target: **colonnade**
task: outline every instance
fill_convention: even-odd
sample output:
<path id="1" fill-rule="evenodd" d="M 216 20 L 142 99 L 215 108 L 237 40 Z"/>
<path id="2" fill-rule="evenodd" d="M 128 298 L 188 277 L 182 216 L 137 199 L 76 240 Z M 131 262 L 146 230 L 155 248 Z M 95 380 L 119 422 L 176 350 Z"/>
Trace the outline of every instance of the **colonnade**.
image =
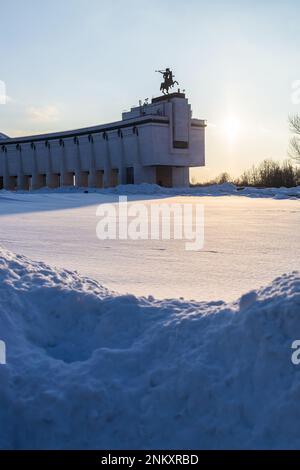
<path id="1" fill-rule="evenodd" d="M 28 190 L 46 187 L 55 188 L 70 186 L 102 188 L 115 186 L 119 184 L 133 183 L 135 168 L 141 164 L 138 127 L 134 127 L 130 130 L 126 130 L 126 136 L 135 137 L 136 142 L 134 151 L 127 155 L 125 147 L 122 128 L 112 132 L 100 132 L 70 136 L 55 137 L 43 139 L 35 138 L 15 143 L 16 139 L 11 142 L 0 143 L 0 166 L 2 161 L 2 174 L 0 171 L 0 189 L 15 190 Z M 114 138 L 115 155 L 113 159 L 110 138 Z"/>

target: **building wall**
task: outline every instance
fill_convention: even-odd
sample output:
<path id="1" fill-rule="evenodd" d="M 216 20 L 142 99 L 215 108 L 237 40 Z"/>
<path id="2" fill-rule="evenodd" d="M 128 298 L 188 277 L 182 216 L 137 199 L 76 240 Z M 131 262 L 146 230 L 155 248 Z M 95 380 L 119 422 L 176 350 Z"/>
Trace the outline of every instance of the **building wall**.
<path id="1" fill-rule="evenodd" d="M 189 184 L 189 168 L 205 165 L 205 121 L 192 118 L 191 108 L 185 96 L 179 93 L 154 99 L 152 103 L 134 108 L 129 112 L 123 113 L 122 120 L 111 124 L 72 131 L 20 138 L 0 139 L 0 188 L 11 189 L 35 189 L 46 185 L 50 187 L 77 185 L 77 186 L 104 187 L 131 182 L 134 176 L 134 183 L 158 183 L 158 175 L 173 175 L 162 179 L 172 186 L 185 186 Z"/>

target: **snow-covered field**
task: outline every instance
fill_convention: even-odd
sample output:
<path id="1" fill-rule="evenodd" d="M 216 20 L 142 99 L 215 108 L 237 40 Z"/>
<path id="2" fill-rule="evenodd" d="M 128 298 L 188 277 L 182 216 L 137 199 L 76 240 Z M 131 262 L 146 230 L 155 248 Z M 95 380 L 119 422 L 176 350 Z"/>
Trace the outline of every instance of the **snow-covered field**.
<path id="1" fill-rule="evenodd" d="M 110 449 L 163 448 L 200 449 L 223 448 L 300 448 L 299 421 L 300 367 L 291 363 L 291 343 L 300 337 L 300 282 L 299 267 L 300 234 L 299 188 L 260 193 L 255 190 L 240 192 L 227 185 L 220 188 L 198 189 L 189 191 L 159 190 L 155 187 L 125 188 L 131 200 L 143 201 L 147 206 L 161 201 L 203 203 L 205 208 L 205 247 L 197 252 L 185 252 L 183 241 L 99 241 L 96 237 L 96 208 L 99 203 L 116 201 L 123 188 L 86 194 L 69 191 L 52 192 L 40 191 L 33 194 L 0 192 L 0 337 L 7 345 L 7 366 L 0 366 L 0 448 L 11 449 L 85 448 Z"/>
<path id="2" fill-rule="evenodd" d="M 300 448 L 299 421 L 300 367 L 291 364 L 291 342 L 299 335 L 300 277 L 295 274 L 283 276 L 256 293 L 251 293 L 235 303 L 210 302 L 162 301 L 113 294 L 96 282 L 65 270 L 55 270 L 42 263 L 33 262 L 0 249 L 0 332 L 7 345 L 7 366 L 0 366 L 0 447 L 8 449 L 84 448 L 113 449 L 185 448 L 189 449 L 232 448 Z"/>
<path id="3" fill-rule="evenodd" d="M 233 300 L 250 289 L 257 288 L 270 282 L 279 275 L 299 269 L 300 249 L 300 199 L 288 199 L 286 193 L 290 191 L 290 197 L 300 192 L 299 188 L 288 190 L 274 190 L 273 198 L 241 197 L 242 192 L 234 191 L 229 184 L 217 189 L 209 188 L 196 188 L 185 195 L 175 190 L 164 190 L 145 185 L 140 187 L 125 188 L 128 193 L 134 193 L 129 198 L 149 205 L 161 202 L 182 203 L 191 202 L 203 204 L 205 212 L 205 249 L 195 252 L 186 252 L 184 240 L 152 241 L 113 240 L 99 241 L 96 236 L 96 209 L 99 203 L 117 201 L 118 192 L 124 192 L 124 188 L 104 192 L 85 194 L 76 192 L 56 193 L 42 192 L 33 194 L 0 192 L 0 244 L 14 252 L 28 256 L 32 259 L 44 261 L 54 266 L 75 270 L 98 281 L 108 287 L 121 293 L 129 293 L 137 295 L 153 295 L 158 298 L 183 298 L 201 300 Z M 228 194 L 221 197 L 210 197 L 205 194 Z M 258 190 L 247 190 L 246 194 L 251 191 L 257 194 Z M 204 194 L 200 197 L 193 194 Z"/>

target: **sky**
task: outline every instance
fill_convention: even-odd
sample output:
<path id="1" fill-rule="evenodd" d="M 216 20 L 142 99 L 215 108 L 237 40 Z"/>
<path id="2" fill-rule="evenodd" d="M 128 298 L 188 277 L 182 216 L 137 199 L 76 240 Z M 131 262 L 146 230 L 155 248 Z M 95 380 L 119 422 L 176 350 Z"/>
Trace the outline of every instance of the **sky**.
<path id="1" fill-rule="evenodd" d="M 289 141 L 288 116 L 300 112 L 300 99 L 292 93 L 300 89 L 299 23 L 300 4 L 294 0 L 234 0 L 179 0 L 115 0 L 111 2 L 100 0 L 9 0 L 0 0 L 1 27 L 0 32 L 1 63 L 0 68 L 0 81 L 5 83 L 7 97 L 6 104 L 0 104 L 0 131 L 10 136 L 15 136 L 71 129 L 119 120 L 122 112 L 146 98 L 159 95 L 161 76 L 154 70 L 168 67 L 172 68 L 193 109 L 193 116 L 208 121 L 206 144 L 206 167 L 193 172 L 193 178 L 200 181 L 208 180 L 225 171 L 235 176 L 266 158 L 281 160 L 287 159 Z"/>

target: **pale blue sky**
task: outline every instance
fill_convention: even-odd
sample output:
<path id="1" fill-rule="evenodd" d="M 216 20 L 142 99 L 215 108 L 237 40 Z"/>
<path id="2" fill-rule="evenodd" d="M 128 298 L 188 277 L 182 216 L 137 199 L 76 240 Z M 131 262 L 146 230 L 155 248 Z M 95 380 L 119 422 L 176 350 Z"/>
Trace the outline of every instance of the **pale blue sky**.
<path id="1" fill-rule="evenodd" d="M 116 0 L 110 2 L 99 0 L 13 0 L 9 2 L 0 0 L 1 25 L 0 34 L 1 56 L 0 80 L 5 81 L 9 98 L 7 104 L 0 106 L 0 131 L 12 136 L 73 128 L 118 120 L 122 111 L 144 98 L 159 94 L 160 76 L 153 71 L 158 68 L 171 67 L 192 105 L 194 116 L 208 120 L 207 139 L 207 169 L 197 172 L 203 180 L 224 170 L 236 174 L 252 164 L 265 158 L 285 159 L 287 155 L 288 139 L 287 115 L 300 110 L 300 105 L 291 104 L 291 83 L 300 78 L 300 62 L 299 55 L 300 31 L 299 25 L 300 7 L 295 0 L 236 1 L 168 0 Z"/>

